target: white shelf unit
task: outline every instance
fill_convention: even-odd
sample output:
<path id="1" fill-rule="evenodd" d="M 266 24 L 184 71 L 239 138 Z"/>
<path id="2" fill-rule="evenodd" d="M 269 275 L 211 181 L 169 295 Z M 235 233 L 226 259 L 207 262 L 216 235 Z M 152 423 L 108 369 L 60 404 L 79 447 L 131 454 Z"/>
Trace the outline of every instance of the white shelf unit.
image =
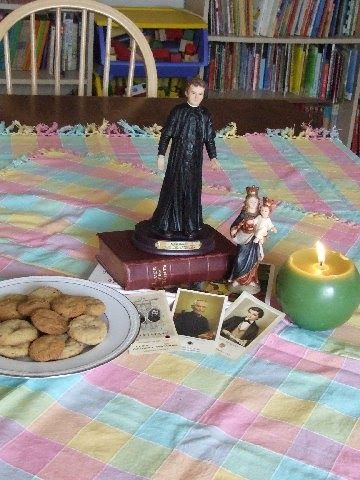
<path id="1" fill-rule="evenodd" d="M 86 96 L 92 95 L 93 56 L 94 30 L 94 14 L 89 12 L 88 22 L 86 62 Z M 31 76 L 30 71 L 24 70 L 13 70 L 13 76 L 12 80 L 15 94 L 27 94 L 31 92 Z M 45 70 L 39 69 L 38 76 L 39 94 L 50 95 L 54 94 L 54 88 L 55 82 L 54 77 Z M 79 83 L 77 70 L 65 72 L 60 80 L 61 94 L 71 94 L 74 87 L 75 89 Z M 0 3 L 0 11 L 11 11 L 23 5 L 18 3 Z M 5 72 L 0 70 L 0 94 L 6 93 L 6 87 Z M 65 11 L 72 11 L 70 9 Z"/>
<path id="2" fill-rule="evenodd" d="M 324 45 L 329 44 L 342 45 L 360 45 L 360 38 L 353 36 L 326 38 L 294 36 L 288 37 L 275 37 L 253 36 L 249 37 L 229 35 L 208 35 L 209 42 L 239 43 L 256 44 L 309 44 Z M 342 141 L 350 148 L 354 128 L 356 113 L 360 92 L 360 70 L 358 61 L 353 93 L 351 101 L 345 100 L 339 103 L 339 110 L 337 124 Z M 292 94 L 281 95 L 263 91 L 259 92 L 239 91 L 235 91 L 227 93 L 219 93 L 210 91 L 208 96 L 223 98 L 246 98 L 287 99 L 291 101 L 298 101 L 304 103 L 315 103 L 330 104 L 331 102 L 309 97 Z M 204 0 L 196 3 L 202 4 L 203 13 L 207 15 L 209 10 L 209 0 Z"/>

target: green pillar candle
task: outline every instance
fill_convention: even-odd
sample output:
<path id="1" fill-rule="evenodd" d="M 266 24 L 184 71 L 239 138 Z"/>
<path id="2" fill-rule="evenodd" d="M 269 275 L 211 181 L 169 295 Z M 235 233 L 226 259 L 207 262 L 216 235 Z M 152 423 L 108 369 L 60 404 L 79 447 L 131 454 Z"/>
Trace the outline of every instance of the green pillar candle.
<path id="1" fill-rule="evenodd" d="M 334 328 L 344 323 L 349 319 L 360 303 L 360 275 L 353 262 L 342 254 L 334 251 L 328 251 L 325 258 L 321 258 L 314 247 L 295 251 L 279 270 L 276 281 L 276 294 L 283 310 L 293 322 L 303 328 L 311 330 L 325 330 Z"/>

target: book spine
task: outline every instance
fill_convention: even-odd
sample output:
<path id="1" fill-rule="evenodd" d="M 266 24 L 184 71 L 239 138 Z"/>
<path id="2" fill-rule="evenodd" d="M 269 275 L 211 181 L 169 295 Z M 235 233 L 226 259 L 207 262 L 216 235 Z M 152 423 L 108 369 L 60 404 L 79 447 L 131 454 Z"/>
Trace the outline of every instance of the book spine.
<path id="1" fill-rule="evenodd" d="M 249 28 L 248 21 L 249 9 L 249 5 L 248 0 L 242 0 L 242 1 L 239 6 L 241 10 L 241 21 L 240 21 L 242 36 L 249 36 Z"/>
<path id="2" fill-rule="evenodd" d="M 146 265 L 137 263 L 129 264 L 124 264 L 112 254 L 111 250 L 105 245 L 101 243 L 99 254 L 96 258 L 101 265 L 106 269 L 116 282 L 117 282 L 125 289 L 137 290 L 143 288 L 152 288 L 156 289 L 183 283 L 191 283 L 201 281 L 212 281 L 221 279 L 226 277 L 229 272 L 233 258 L 222 254 L 216 255 L 209 257 L 187 257 L 184 262 L 181 258 L 168 260 L 165 256 L 155 263 L 150 261 Z"/>
<path id="3" fill-rule="evenodd" d="M 335 36 L 336 27 L 337 19 L 339 11 L 340 4 L 340 0 L 334 0 L 334 4 L 333 13 L 330 25 L 329 34 L 330 38 L 331 37 Z"/>
<path id="4" fill-rule="evenodd" d="M 254 25 L 254 11 L 253 0 L 248 0 L 248 16 L 247 20 L 249 32 L 249 36 L 253 36 L 254 34 L 253 23 Z"/>
<path id="5" fill-rule="evenodd" d="M 290 32 L 290 36 L 294 36 L 297 28 L 298 23 L 300 19 L 301 11 L 304 0 L 300 0 L 297 5 L 296 10 L 294 13 L 294 20 L 293 20 Z"/>
<path id="6" fill-rule="evenodd" d="M 254 91 L 258 90 L 257 89 L 258 84 L 259 80 L 259 76 L 260 58 L 260 51 L 259 51 L 255 48 L 254 68 L 253 76 L 252 89 Z"/>
<path id="7" fill-rule="evenodd" d="M 264 54 L 265 46 L 263 43 L 262 47 L 260 64 L 259 73 L 259 89 L 262 90 L 264 89 L 264 82 L 265 68 L 266 60 Z"/>
<path id="8" fill-rule="evenodd" d="M 298 16 L 298 20 L 296 24 L 296 29 L 295 27 L 294 35 L 300 35 L 301 30 L 304 20 L 306 10 L 307 6 L 307 1 L 305 0 L 303 0 L 301 4 L 301 8 Z"/>
<path id="9" fill-rule="evenodd" d="M 351 100 L 352 98 L 353 93 L 353 89 L 355 81 L 356 68 L 358 53 L 358 49 L 355 47 L 353 47 L 350 52 L 348 66 L 347 71 L 347 75 L 345 87 L 345 97 L 347 100 Z"/>
<path id="10" fill-rule="evenodd" d="M 284 16 L 287 0 L 281 0 L 281 2 L 279 6 L 275 21 L 274 30 L 273 36 L 278 37 L 279 35 L 280 30 L 281 26 Z"/>
<path id="11" fill-rule="evenodd" d="M 319 95 L 321 100 L 325 100 L 326 98 L 327 88 L 329 73 L 329 66 L 330 61 L 326 57 L 326 49 L 325 47 L 323 55 L 324 59 L 322 66 L 322 72 L 320 84 L 320 90 Z"/>
<path id="12" fill-rule="evenodd" d="M 303 26 L 301 30 L 301 35 L 304 36 L 309 36 L 310 28 L 314 7 L 314 1 L 316 0 L 309 0 L 308 8 L 306 11 Z"/>
<path id="13" fill-rule="evenodd" d="M 349 36 L 350 32 L 352 17 L 354 13 L 355 5 L 355 0 L 350 0 L 348 4 L 347 10 L 345 15 L 343 28 L 343 32 L 342 32 L 344 36 Z"/>
<path id="14" fill-rule="evenodd" d="M 331 96 L 331 92 L 333 80 L 334 65 L 335 55 L 335 44 L 332 44 L 331 49 L 330 59 L 329 63 L 329 67 L 328 80 L 327 85 L 326 98 L 330 98 Z"/>
<path id="15" fill-rule="evenodd" d="M 334 10 L 334 6 L 335 6 L 333 1 L 331 1 L 330 4 L 327 17 L 324 28 L 323 36 L 324 38 L 328 38 L 332 19 Z"/>
<path id="16" fill-rule="evenodd" d="M 316 32 L 318 37 L 324 37 L 325 24 L 326 24 L 329 12 L 330 5 L 332 2 L 332 0 L 326 0 L 320 22 L 317 32 Z"/>
<path id="17" fill-rule="evenodd" d="M 317 37 L 318 35 L 320 25 L 323 14 L 325 4 L 325 0 L 320 0 L 319 5 L 317 9 L 313 25 L 312 24 L 311 37 Z"/>
<path id="18" fill-rule="evenodd" d="M 319 80 L 321 76 L 321 72 L 322 54 L 319 50 L 316 55 L 315 71 L 314 80 L 313 82 L 310 96 L 314 97 L 318 97 L 318 95 L 320 91 L 320 85 L 321 85 Z"/>
<path id="19" fill-rule="evenodd" d="M 334 34 L 337 35 L 342 36 L 342 32 L 345 19 L 345 17 L 347 9 L 347 4 L 349 0 L 341 0 L 339 4 L 339 8 L 338 13 L 336 20 L 336 25 Z"/>
<path id="20" fill-rule="evenodd" d="M 286 31 L 286 35 L 290 37 L 293 25 L 293 24 L 296 20 L 296 14 L 299 4 L 300 0 L 294 0 L 293 7 L 292 5 L 291 10 L 287 25 Z"/>
<path id="21" fill-rule="evenodd" d="M 54 67 L 55 47 L 55 26 L 51 24 L 50 29 L 49 43 L 48 56 L 48 72 L 50 75 L 54 75 Z"/>

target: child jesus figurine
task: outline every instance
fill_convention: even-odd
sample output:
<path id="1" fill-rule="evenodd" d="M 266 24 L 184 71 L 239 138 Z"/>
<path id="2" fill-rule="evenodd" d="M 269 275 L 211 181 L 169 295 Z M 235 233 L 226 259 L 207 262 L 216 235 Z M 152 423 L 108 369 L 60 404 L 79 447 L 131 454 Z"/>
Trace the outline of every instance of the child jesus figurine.
<path id="1" fill-rule="evenodd" d="M 270 214 L 272 211 L 274 205 L 273 201 L 266 197 L 263 197 L 263 201 L 260 207 L 260 213 L 255 219 L 255 226 L 256 224 L 254 243 L 259 243 L 260 249 L 260 256 L 259 261 L 263 260 L 264 256 L 263 248 L 262 246 L 268 234 L 268 232 L 272 232 L 276 233 L 277 231 L 272 222 L 270 218 Z"/>

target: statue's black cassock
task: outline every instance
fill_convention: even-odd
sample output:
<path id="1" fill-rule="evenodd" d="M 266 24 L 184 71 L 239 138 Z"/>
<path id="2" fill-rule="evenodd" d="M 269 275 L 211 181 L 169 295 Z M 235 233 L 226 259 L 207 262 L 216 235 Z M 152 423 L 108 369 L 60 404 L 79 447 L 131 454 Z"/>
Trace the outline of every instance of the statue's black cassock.
<path id="1" fill-rule="evenodd" d="M 157 207 L 151 220 L 152 229 L 160 233 L 178 233 L 188 236 L 200 230 L 203 226 L 201 202 L 202 174 L 203 150 L 204 144 L 210 158 L 216 158 L 215 133 L 209 113 L 205 107 L 193 107 L 186 103 L 175 107 L 170 113 L 160 138 L 158 154 L 164 156 L 171 138 L 172 142 L 165 176 L 162 186 Z"/>

